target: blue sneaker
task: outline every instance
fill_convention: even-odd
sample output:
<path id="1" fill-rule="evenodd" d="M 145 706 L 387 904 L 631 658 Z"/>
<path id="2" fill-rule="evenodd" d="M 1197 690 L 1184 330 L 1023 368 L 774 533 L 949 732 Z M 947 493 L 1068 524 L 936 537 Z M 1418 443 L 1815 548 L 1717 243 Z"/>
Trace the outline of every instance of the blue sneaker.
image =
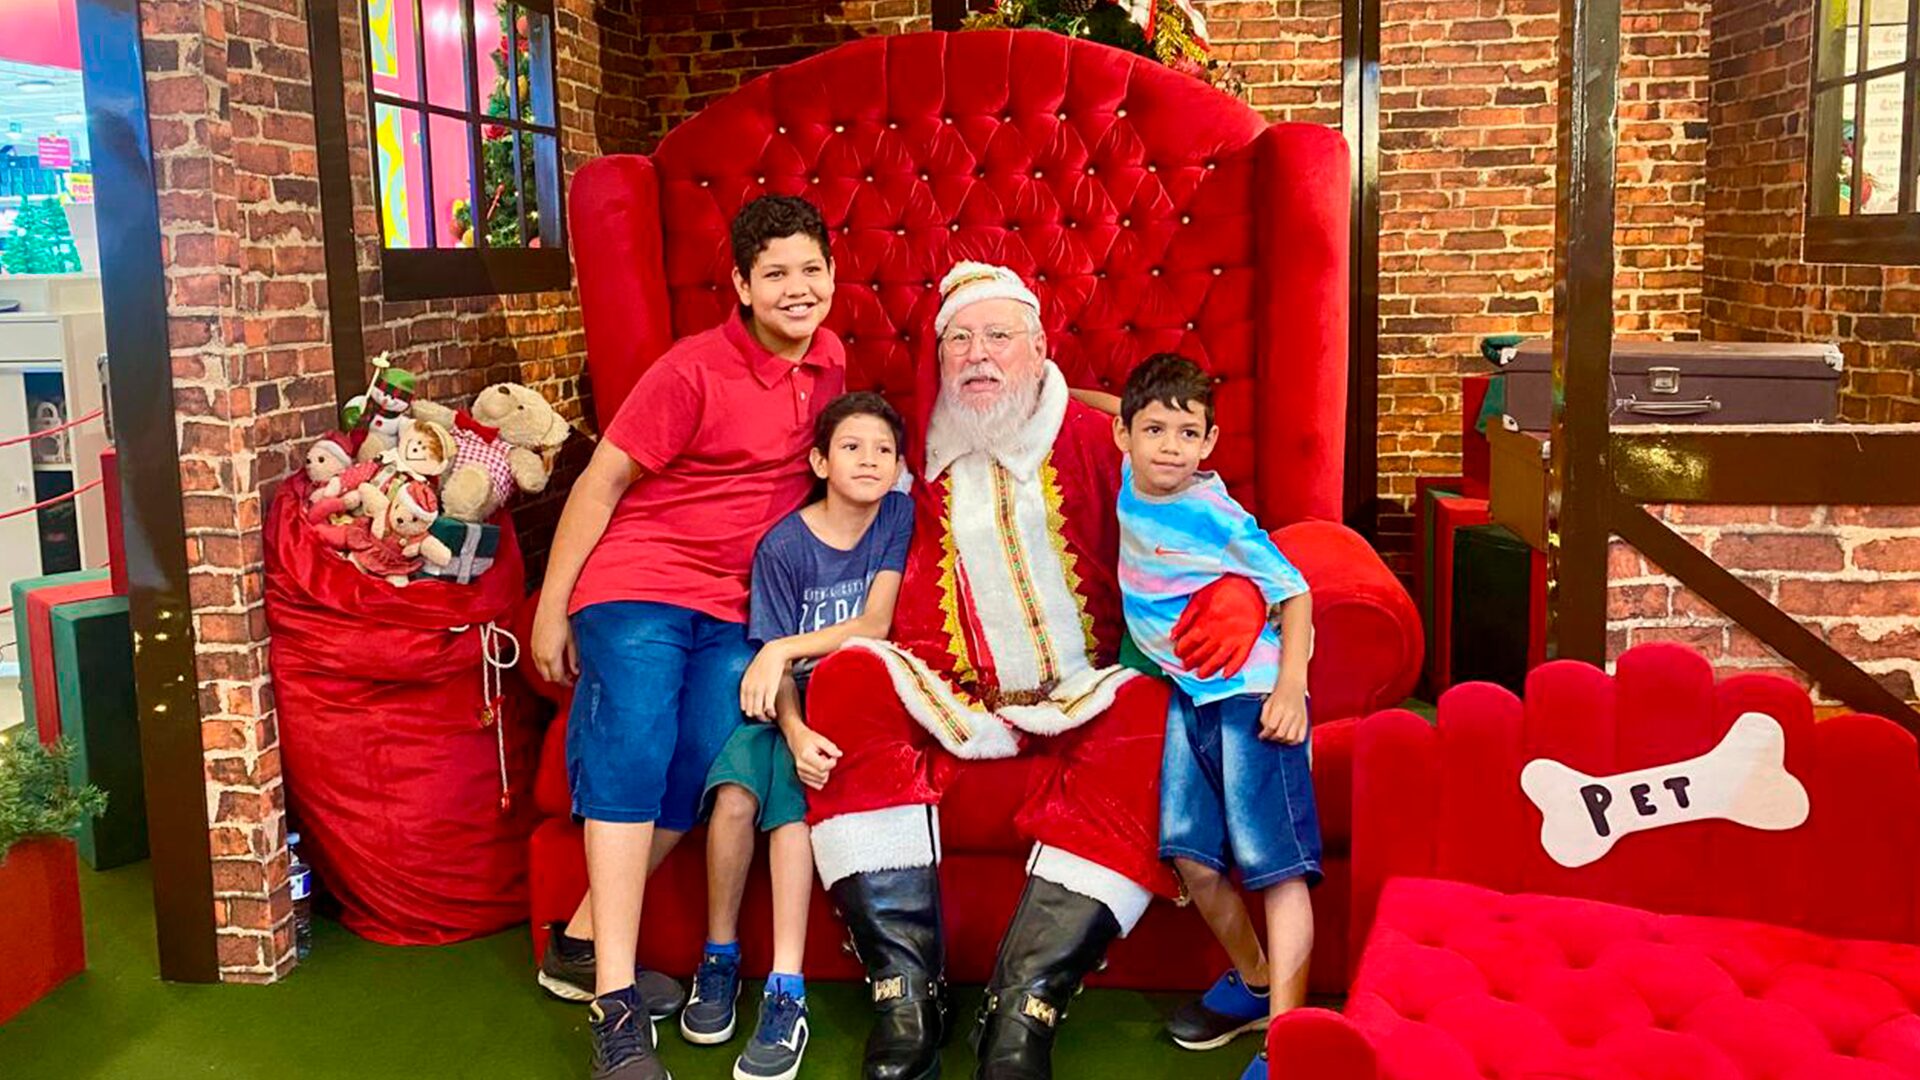
<path id="1" fill-rule="evenodd" d="M 1218 1049 L 1243 1033 L 1265 1030 L 1269 1017 L 1268 993 L 1250 991 L 1235 969 L 1228 969 L 1202 997 L 1182 1007 L 1167 1024 L 1166 1030 L 1175 1043 L 1184 1049 L 1200 1051 Z"/>
<path id="2" fill-rule="evenodd" d="M 806 1000 L 783 992 L 763 996 L 758 1028 L 733 1068 L 733 1080 L 792 1080 L 798 1073 L 810 1033 Z"/>
<path id="3" fill-rule="evenodd" d="M 736 1027 L 736 1006 L 740 990 L 739 957 L 710 952 L 706 953 L 694 977 L 692 993 L 680 1015 L 680 1030 L 688 1042 L 698 1045 L 714 1045 L 727 1042 L 733 1037 Z"/>
<path id="4" fill-rule="evenodd" d="M 1268 1057 L 1264 1048 L 1250 1063 L 1242 1075 L 1241 1080 L 1268 1080 Z"/>

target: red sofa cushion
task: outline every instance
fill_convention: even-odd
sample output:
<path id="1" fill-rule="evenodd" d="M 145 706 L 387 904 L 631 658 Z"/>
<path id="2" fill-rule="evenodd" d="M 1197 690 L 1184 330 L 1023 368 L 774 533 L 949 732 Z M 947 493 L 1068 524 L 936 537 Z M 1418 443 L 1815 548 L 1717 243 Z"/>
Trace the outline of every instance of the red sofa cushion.
<path id="1" fill-rule="evenodd" d="M 1444 1080 L 1487 1077 L 1567 1077 L 1808 1080 L 1920 1076 L 1920 948 L 1910 944 L 1828 938 L 1803 930 L 1730 918 L 1666 915 L 1592 900 L 1500 892 L 1475 885 L 1434 879 L 1399 878 L 1381 893 L 1375 926 L 1351 993 L 1346 1015 L 1376 1049 L 1381 1080 Z"/>

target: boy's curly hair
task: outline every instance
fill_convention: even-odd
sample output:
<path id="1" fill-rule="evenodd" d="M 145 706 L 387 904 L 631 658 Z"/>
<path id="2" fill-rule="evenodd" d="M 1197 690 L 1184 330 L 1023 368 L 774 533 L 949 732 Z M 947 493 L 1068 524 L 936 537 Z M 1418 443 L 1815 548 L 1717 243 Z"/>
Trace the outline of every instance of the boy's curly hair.
<path id="1" fill-rule="evenodd" d="M 820 210 L 806 199 L 798 196 L 766 195 L 755 198 L 742 207 L 732 222 L 730 232 L 734 263 L 742 278 L 750 278 L 753 266 L 759 255 L 774 241 L 788 236 L 803 235 L 812 238 L 829 264 L 832 260 L 829 234 Z"/>

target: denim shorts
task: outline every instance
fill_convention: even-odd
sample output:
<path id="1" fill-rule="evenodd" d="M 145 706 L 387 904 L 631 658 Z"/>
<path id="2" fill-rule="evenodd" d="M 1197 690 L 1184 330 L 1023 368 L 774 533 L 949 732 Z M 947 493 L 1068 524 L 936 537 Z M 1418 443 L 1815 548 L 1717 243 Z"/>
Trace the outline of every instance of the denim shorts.
<path id="1" fill-rule="evenodd" d="M 1293 878 L 1305 878 L 1310 886 L 1320 880 L 1322 847 L 1310 770 L 1309 739 L 1291 746 L 1258 738 L 1265 694 L 1241 694 L 1197 707 L 1178 689 L 1171 696 L 1161 784 L 1161 858 L 1184 857 L 1225 873 L 1237 867 L 1244 888 L 1260 890 Z"/>
<path id="2" fill-rule="evenodd" d="M 567 731 L 567 760 L 574 815 L 585 819 L 625 823 L 655 822 L 662 830 L 685 831 L 694 826 L 707 773 L 729 736 L 744 721 L 739 706 L 739 682 L 753 654 L 743 626 L 682 607 L 645 601 L 611 601 L 586 606 L 571 617 L 580 670 Z"/>

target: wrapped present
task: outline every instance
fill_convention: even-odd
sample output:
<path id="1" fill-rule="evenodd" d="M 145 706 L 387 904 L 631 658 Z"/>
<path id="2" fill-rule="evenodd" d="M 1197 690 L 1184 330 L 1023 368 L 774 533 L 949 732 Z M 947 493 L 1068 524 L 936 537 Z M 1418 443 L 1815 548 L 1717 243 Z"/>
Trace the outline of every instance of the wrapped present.
<path id="1" fill-rule="evenodd" d="M 124 595 L 65 603 L 53 608 L 49 616 L 61 730 L 75 750 L 73 765 L 75 784 L 91 784 L 109 795 L 106 813 L 83 823 L 75 837 L 80 857 L 94 870 L 106 870 L 144 860 L 148 855 L 147 815 L 134 679 L 128 601 Z"/>
<path id="2" fill-rule="evenodd" d="M 1495 682 L 1518 694 L 1524 690 L 1527 673 L 1546 659 L 1546 555 L 1503 525 L 1489 523 L 1458 528 L 1455 532 L 1449 658 L 1451 684 L 1478 681 Z"/>
<path id="3" fill-rule="evenodd" d="M 62 604 L 110 595 L 113 587 L 106 570 L 71 572 L 15 581 L 11 588 L 17 654 L 20 658 L 20 684 L 25 716 L 34 720 L 40 741 L 50 743 L 62 734 L 59 697 L 56 682 L 56 667 L 51 628 L 51 611 Z"/>
<path id="4" fill-rule="evenodd" d="M 441 516 L 430 526 L 430 535 L 444 543 L 453 553 L 453 560 L 443 568 L 427 563 L 421 574 L 465 584 L 487 571 L 494 564 L 500 540 L 500 527 L 492 524 L 475 524 Z"/>

